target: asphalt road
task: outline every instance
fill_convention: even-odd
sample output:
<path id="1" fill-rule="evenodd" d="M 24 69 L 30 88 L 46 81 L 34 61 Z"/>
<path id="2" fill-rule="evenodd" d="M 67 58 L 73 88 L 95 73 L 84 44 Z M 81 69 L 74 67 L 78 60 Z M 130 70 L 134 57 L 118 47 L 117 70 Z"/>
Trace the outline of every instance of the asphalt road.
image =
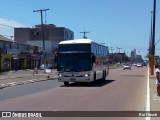
<path id="1" fill-rule="evenodd" d="M 58 83 L 57 80 L 53 80 L 45 81 L 37 83 L 22 85 L 4 89 L 0 91 L 0 111 L 142 111 L 146 111 L 146 101 L 147 79 L 147 67 L 140 68 L 132 67 L 132 70 L 123 70 L 122 68 L 110 70 L 110 74 L 105 81 L 97 81 L 97 83 L 94 87 L 92 84 L 84 83 L 73 83 L 68 86 L 63 86 L 63 83 Z M 112 116 L 112 117 L 70 117 L 66 117 L 38 118 L 33 120 L 42 120 L 40 119 L 49 120 L 107 120 L 145 120 L 145 117 L 116 117 Z M 11 120 L 16 119 L 18 118 L 12 118 Z M 26 118 L 22 118 L 25 119 L 29 120 Z M 116 112 L 114 114 L 116 116 Z M 77 113 L 72 113 L 75 114 Z"/>

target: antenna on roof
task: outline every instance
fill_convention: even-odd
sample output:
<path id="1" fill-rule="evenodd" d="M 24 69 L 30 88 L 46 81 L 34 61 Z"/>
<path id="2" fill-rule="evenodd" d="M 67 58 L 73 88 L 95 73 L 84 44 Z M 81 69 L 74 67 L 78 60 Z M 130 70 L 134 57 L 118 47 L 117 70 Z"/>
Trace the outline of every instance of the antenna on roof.
<path id="1" fill-rule="evenodd" d="M 84 34 L 83 38 L 86 39 L 87 39 L 86 34 L 87 33 L 91 33 L 84 30 L 83 32 L 79 32 Z"/>
<path id="2" fill-rule="evenodd" d="M 47 14 L 45 10 L 45 24 L 47 23 L 46 16 L 47 18 Z"/>

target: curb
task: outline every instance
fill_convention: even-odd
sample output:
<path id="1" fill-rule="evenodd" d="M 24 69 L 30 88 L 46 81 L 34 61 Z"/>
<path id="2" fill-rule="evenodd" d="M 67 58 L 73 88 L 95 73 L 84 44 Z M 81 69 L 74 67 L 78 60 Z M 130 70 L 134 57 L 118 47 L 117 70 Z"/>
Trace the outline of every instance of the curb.
<path id="1" fill-rule="evenodd" d="M 20 75 L 12 77 L 10 77 L 0 78 L 0 80 L 11 79 L 20 78 L 30 76 L 37 76 L 41 75 L 46 76 L 51 75 L 53 74 L 29 74 L 25 75 Z"/>
<path id="2" fill-rule="evenodd" d="M 20 78 L 28 76 L 31 76 L 29 74 L 27 75 L 22 75 L 11 77 L 0 78 L 0 80 L 11 79 Z"/>
<path id="3" fill-rule="evenodd" d="M 0 89 L 7 88 L 5 87 L 10 87 L 20 85 L 33 83 L 38 82 L 50 80 L 54 80 L 57 79 L 57 76 L 53 77 L 52 78 L 50 77 L 46 79 L 34 79 L 25 81 L 15 82 L 3 84 L 0 84 Z"/>

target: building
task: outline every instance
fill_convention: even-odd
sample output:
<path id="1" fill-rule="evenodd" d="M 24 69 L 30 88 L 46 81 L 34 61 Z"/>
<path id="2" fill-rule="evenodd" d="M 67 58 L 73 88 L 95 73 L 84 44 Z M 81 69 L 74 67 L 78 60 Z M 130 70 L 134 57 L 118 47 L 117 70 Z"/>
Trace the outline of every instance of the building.
<path id="1" fill-rule="evenodd" d="M 40 60 L 40 64 L 45 64 L 43 63 L 50 64 L 54 65 L 54 60 L 55 62 L 54 57 L 54 50 L 57 48 L 58 44 L 57 42 L 51 40 L 47 40 L 46 42 L 45 40 L 45 54 L 42 54 L 43 49 L 42 51 L 41 49 L 41 52 L 39 54 L 41 59 Z M 33 45 L 37 45 L 41 47 L 42 49 L 43 47 L 43 42 L 39 40 L 40 41 L 28 41 L 27 44 Z"/>
<path id="2" fill-rule="evenodd" d="M 61 41 L 65 40 L 69 40 L 74 39 L 74 32 L 64 27 L 56 27 L 55 25 L 51 24 L 44 24 L 44 40 L 47 41 L 54 41 L 58 43 Z M 14 40 L 20 43 L 26 43 L 28 41 L 42 41 L 42 34 L 43 36 L 42 32 L 42 28 L 41 25 L 35 25 L 35 27 L 31 28 L 15 28 L 14 31 L 14 38 L 15 36 Z"/>
<path id="3" fill-rule="evenodd" d="M 3 71 L 13 69 L 21 69 L 34 68 L 35 66 L 35 62 L 40 64 L 40 56 L 36 53 L 38 53 L 43 50 L 42 49 L 41 47 L 34 45 L 32 45 L 21 43 L 16 42 L 1 35 L 0 36 L 0 71 Z"/>
<path id="4" fill-rule="evenodd" d="M 7 70 L 11 69 L 11 61 L 12 55 L 7 53 L 10 48 L 11 50 L 13 43 L 13 41 L 1 35 L 0 36 L 0 70 Z"/>
<path id="5" fill-rule="evenodd" d="M 63 27 L 56 27 L 55 25 L 51 24 L 44 24 L 44 34 L 42 31 L 42 26 L 40 25 L 35 25 L 35 27 L 31 28 L 15 28 L 14 33 L 14 40 L 20 43 L 25 43 L 35 45 L 37 45 L 41 47 L 45 46 L 45 54 L 41 56 L 41 64 L 47 63 L 50 64 L 54 64 L 54 52 L 53 52 L 58 46 L 59 41 L 70 40 L 74 39 L 74 32 L 67 28 Z M 43 40 L 44 37 L 44 42 Z"/>
<path id="6" fill-rule="evenodd" d="M 134 62 L 135 62 L 136 58 L 136 50 L 135 48 L 132 52 L 131 50 L 131 61 Z"/>

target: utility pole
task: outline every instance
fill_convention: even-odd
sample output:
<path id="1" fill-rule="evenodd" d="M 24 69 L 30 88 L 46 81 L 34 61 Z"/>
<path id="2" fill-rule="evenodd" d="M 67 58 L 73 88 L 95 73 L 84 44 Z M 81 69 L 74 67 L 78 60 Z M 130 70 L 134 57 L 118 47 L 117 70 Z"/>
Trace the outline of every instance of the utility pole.
<path id="1" fill-rule="evenodd" d="M 43 12 L 45 12 L 50 9 L 41 9 L 39 10 L 35 10 L 32 12 L 40 12 L 41 14 L 41 21 L 42 33 L 43 47 L 43 53 L 45 50 L 45 45 L 44 34 L 44 30 L 43 17 Z"/>
<path id="2" fill-rule="evenodd" d="M 113 50 L 114 50 L 111 46 L 111 49 L 110 49 L 113 55 Z"/>
<path id="3" fill-rule="evenodd" d="M 89 32 L 83 31 L 85 32 L 79 32 L 84 34 L 83 38 L 86 39 L 87 39 L 86 34 L 87 33 L 91 33 Z"/>
<path id="4" fill-rule="evenodd" d="M 32 12 L 40 12 L 41 14 L 41 23 L 42 33 L 43 47 L 44 61 L 44 72 L 47 72 L 45 71 L 46 67 L 46 59 L 45 46 L 44 34 L 44 30 L 43 17 L 43 12 L 45 12 L 50 9 L 41 9 L 39 10 L 35 10 Z M 38 72 L 37 65 L 37 61 L 36 63 L 36 67 L 35 70 L 37 74 Z"/>
<path id="5" fill-rule="evenodd" d="M 151 71 L 151 66 L 152 64 L 151 57 L 152 43 L 153 29 L 152 24 L 153 26 L 152 20 L 153 22 L 153 11 L 151 11 L 151 27 L 149 41 L 149 61 L 150 73 Z"/>
<path id="6" fill-rule="evenodd" d="M 154 67 L 155 61 L 154 63 L 155 59 L 154 61 L 155 51 L 155 27 L 156 13 L 156 0 L 154 0 L 153 13 L 153 29 L 152 33 L 153 32 L 152 36 L 152 40 L 151 44 L 152 42 L 151 47 L 151 54 L 150 58 L 151 56 L 151 61 L 150 68 L 151 72 L 150 70 L 151 75 L 154 75 Z"/>
<path id="7" fill-rule="evenodd" d="M 119 51 L 120 54 L 120 49 L 121 49 L 123 48 L 118 48 L 117 46 L 117 48 Z"/>

